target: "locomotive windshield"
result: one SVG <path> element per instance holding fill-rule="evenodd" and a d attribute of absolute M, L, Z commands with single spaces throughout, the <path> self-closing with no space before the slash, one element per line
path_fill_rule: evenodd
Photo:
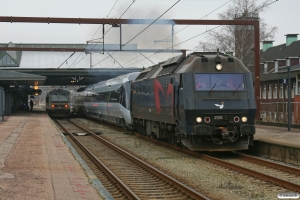
<path fill-rule="evenodd" d="M 51 103 L 52 102 L 68 102 L 69 100 L 69 99 L 68 95 L 53 94 L 50 96 Z"/>
<path fill-rule="evenodd" d="M 224 73 L 220 74 L 196 74 L 194 75 L 195 81 L 195 87 L 196 91 L 210 90 L 227 91 L 245 90 L 244 79 L 244 75 L 241 73 Z"/>

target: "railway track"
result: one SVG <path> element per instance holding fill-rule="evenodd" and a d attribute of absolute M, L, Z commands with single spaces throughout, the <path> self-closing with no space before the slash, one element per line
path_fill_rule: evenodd
<path fill-rule="evenodd" d="M 123 150 L 117 146 L 93 133 L 93 132 L 71 121 L 62 120 L 55 120 L 56 122 L 82 150 L 93 162 L 96 166 L 107 174 L 111 180 L 105 188 L 109 188 L 113 185 L 116 184 L 120 192 L 113 192 L 115 193 L 124 195 L 128 199 L 208 199 L 206 196 L 190 188 L 146 163 Z M 68 124 L 72 122 L 72 126 Z"/>
<path fill-rule="evenodd" d="M 220 159 L 215 156 L 208 155 L 197 152 L 190 151 L 190 150 L 173 145 L 145 136 L 138 134 L 134 134 L 138 137 L 178 151 L 200 158 L 209 162 L 214 163 L 219 165 L 242 173 L 273 184 L 295 192 L 300 192 L 300 170 L 297 168 L 269 161 L 255 157 L 242 154 L 236 153 L 231 152 L 232 156 L 231 155 L 232 159 Z M 113 127 L 120 130 L 120 128 L 109 125 L 107 126 Z M 97 121 L 93 121 L 97 123 Z"/>
<path fill-rule="evenodd" d="M 249 156 L 241 154 L 235 154 L 236 159 L 232 159 L 230 163 L 228 160 L 219 159 L 215 157 L 204 154 L 197 152 L 195 152 L 176 146 L 157 140 L 138 134 L 136 136 L 153 142 L 173 149 L 196 157 L 222 166 L 242 173 L 259 179 L 287 189 L 296 192 L 300 192 L 300 170 L 292 167 L 283 165 L 254 157 Z M 265 171 L 260 168 L 256 168 L 257 165 L 249 167 L 249 162 L 256 163 L 260 165 L 265 167 Z M 248 163 L 243 165 L 242 164 L 238 165 L 236 158 L 246 161 Z M 284 179 L 294 180 L 294 182 L 288 181 Z M 281 175 L 282 172 L 286 172 L 287 174 Z M 275 171 L 270 172 L 273 168 Z M 280 171 L 280 173 L 277 172 Z"/>

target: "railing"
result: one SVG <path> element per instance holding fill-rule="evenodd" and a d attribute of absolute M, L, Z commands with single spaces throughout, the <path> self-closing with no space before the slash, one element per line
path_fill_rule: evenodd
<path fill-rule="evenodd" d="M 284 123 L 288 123 L 288 103 L 286 102 L 271 102 L 267 103 L 261 103 L 261 107 L 260 116 L 261 121 L 265 122 Z M 291 102 L 291 124 L 300 124 L 300 102 Z"/>

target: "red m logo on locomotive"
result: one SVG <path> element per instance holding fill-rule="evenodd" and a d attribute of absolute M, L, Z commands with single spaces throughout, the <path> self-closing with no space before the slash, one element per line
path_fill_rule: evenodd
<path fill-rule="evenodd" d="M 156 109 L 157 113 L 161 113 L 161 103 L 162 105 L 162 106 L 168 108 L 172 108 L 167 110 L 169 110 L 169 112 L 172 112 L 172 110 L 174 102 L 174 94 L 173 85 L 171 82 L 167 84 L 166 91 L 165 91 L 162 86 L 158 79 L 155 79 L 154 82 L 154 94 Z M 160 96 L 160 91 L 164 98 L 165 99 L 161 99 Z M 167 114 L 171 114 L 169 113 L 164 113 Z"/>

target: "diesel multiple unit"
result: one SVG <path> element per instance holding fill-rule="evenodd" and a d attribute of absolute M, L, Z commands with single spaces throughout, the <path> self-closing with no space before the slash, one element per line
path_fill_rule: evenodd
<path fill-rule="evenodd" d="M 46 110 L 49 115 L 53 117 L 66 117 L 70 116 L 71 113 L 70 108 L 70 92 L 66 90 L 60 89 L 56 89 L 51 91 L 46 95 Z"/>

